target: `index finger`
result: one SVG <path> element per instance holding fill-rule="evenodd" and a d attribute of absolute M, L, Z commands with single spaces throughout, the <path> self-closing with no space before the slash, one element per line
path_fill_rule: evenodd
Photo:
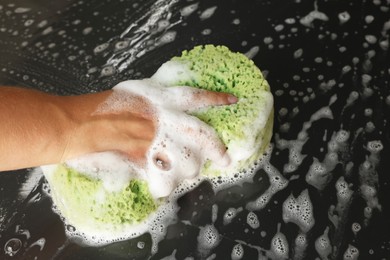
<path fill-rule="evenodd" d="M 170 87 L 169 90 L 174 98 L 173 103 L 181 109 L 185 111 L 190 110 L 194 110 L 210 106 L 230 105 L 238 102 L 238 98 L 232 94 L 220 92 L 211 91 L 185 86 L 177 86 L 175 87 Z"/>

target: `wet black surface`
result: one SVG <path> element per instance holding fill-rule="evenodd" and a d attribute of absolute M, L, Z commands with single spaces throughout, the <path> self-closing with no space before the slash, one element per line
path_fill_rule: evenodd
<path fill-rule="evenodd" d="M 158 245 L 158 252 L 151 256 L 151 236 L 147 233 L 137 238 L 100 247 L 88 247 L 66 237 L 64 224 L 60 217 L 51 210 L 51 200 L 42 190 L 44 179 L 39 180 L 28 196 L 20 196 L 19 189 L 33 169 L 0 173 L 0 259 L 160 259 L 167 256 L 178 259 L 230 259 L 234 245 L 241 244 L 244 252 L 243 259 L 260 259 L 269 252 L 273 237 L 279 231 L 285 235 L 289 245 L 288 257 L 293 259 L 353 259 L 390 259 L 389 169 L 390 113 L 390 60 L 388 48 L 390 25 L 390 3 L 384 0 L 360 1 L 249 1 L 101 1 L 5 1 L 0 2 L 0 83 L 30 87 L 58 94 L 78 94 L 108 89 L 123 80 L 149 77 L 165 61 L 196 45 L 208 43 L 225 45 L 235 51 L 246 53 L 252 49 L 254 63 L 266 74 L 275 98 L 274 148 L 269 162 L 290 182 L 285 188 L 275 193 L 265 208 L 253 210 L 260 223 L 259 229 L 248 225 L 248 202 L 256 200 L 270 185 L 269 178 L 264 169 L 259 169 L 252 180 L 215 192 L 207 181 L 179 199 L 178 222 L 170 224 L 165 237 Z M 296 197 L 304 191 L 308 191 L 313 208 L 314 226 L 306 233 L 307 243 L 303 254 L 299 255 L 294 242 L 301 229 L 297 224 L 283 221 L 283 203 L 291 193 Z M 307 183 L 306 176 L 315 161 L 325 162 L 332 136 L 341 129 L 350 134 L 342 149 L 337 150 L 338 159 L 328 184 L 322 191 Z M 281 140 L 298 140 L 306 121 L 313 123 L 307 131 L 308 137 L 302 144 L 302 163 L 291 171 L 284 167 L 289 164 L 289 150 L 282 147 Z M 216 228 L 220 240 L 209 250 L 202 250 L 198 244 L 199 233 L 207 224 Z M 338 204 L 336 183 L 342 175 L 353 193 L 340 211 L 331 209 Z M 315 247 L 315 242 L 327 229 L 332 248 L 328 258 L 323 257 Z M 380 206 L 371 204 L 362 193 L 363 183 L 375 188 Z M 7 242 L 16 238 L 23 243 L 13 257 L 7 254 Z M 223 223 L 223 216 L 229 208 L 242 208 L 230 224 Z M 325 106 L 331 110 L 333 117 L 310 120 L 314 113 Z M 211 18 L 200 20 L 201 12 L 212 6 L 217 7 Z M 348 257 L 345 253 L 350 244 L 359 250 L 359 258 Z M 369 152 L 369 141 L 379 141 L 383 149 L 378 152 Z M 192 14 L 186 16 L 182 8 L 197 3 L 197 8 Z M 363 214 L 368 205 L 372 210 L 372 217 Z M 351 228 L 357 222 L 362 229 L 356 232 Z M 42 238 L 46 239 L 42 247 L 35 243 Z M 217 207 L 217 217 L 213 220 L 213 210 Z M 367 161 L 370 169 L 361 170 Z M 165 21 L 162 26 L 158 27 L 158 21 Z M 339 221 L 335 225 L 333 213 Z"/>

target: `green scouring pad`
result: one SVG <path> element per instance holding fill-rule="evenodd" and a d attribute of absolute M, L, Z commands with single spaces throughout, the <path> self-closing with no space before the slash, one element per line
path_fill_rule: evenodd
<path fill-rule="evenodd" d="M 273 100 L 268 83 L 254 63 L 244 55 L 230 51 L 227 47 L 221 46 L 206 45 L 196 47 L 189 51 L 184 51 L 180 57 L 175 57 L 161 66 L 159 70 L 151 78 L 168 86 L 185 85 L 215 91 L 231 93 L 238 97 L 238 103 L 228 106 L 209 107 L 192 113 L 214 128 L 221 139 L 226 145 L 233 163 L 227 168 L 216 167 L 210 160 L 206 162 L 200 173 L 209 176 L 227 175 L 238 172 L 251 166 L 261 155 L 268 146 L 272 135 L 273 119 Z M 101 180 L 70 168 L 65 164 L 42 167 L 51 189 L 51 194 L 56 206 L 69 223 L 83 231 L 95 229 L 116 230 L 120 229 L 124 226 L 134 225 L 146 219 L 151 213 L 155 212 L 160 203 L 151 196 L 147 182 L 140 179 L 130 179 L 124 184 L 122 189 L 114 192 L 106 189 Z"/>

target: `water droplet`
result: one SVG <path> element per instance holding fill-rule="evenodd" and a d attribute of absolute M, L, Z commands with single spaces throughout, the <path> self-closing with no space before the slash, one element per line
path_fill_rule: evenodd
<path fill-rule="evenodd" d="M 14 12 L 20 14 L 28 12 L 32 9 L 30 8 L 19 7 L 15 9 Z"/>

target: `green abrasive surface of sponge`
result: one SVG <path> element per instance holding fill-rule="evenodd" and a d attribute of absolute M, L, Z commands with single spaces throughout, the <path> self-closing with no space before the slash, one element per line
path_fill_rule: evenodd
<path fill-rule="evenodd" d="M 256 126 L 256 120 L 263 114 L 262 105 L 267 101 L 268 103 L 269 96 L 264 96 L 264 93 L 270 93 L 270 87 L 260 71 L 253 61 L 249 59 L 243 54 L 230 51 L 227 47 L 223 46 L 206 45 L 204 46 L 198 46 L 189 51 L 184 51 L 180 57 L 174 57 L 172 61 L 182 62 L 193 74 L 186 78 L 180 77 L 179 81 L 175 82 L 176 85 L 185 85 L 214 91 L 230 93 L 238 97 L 240 101 L 236 104 L 228 106 L 218 107 L 213 107 L 193 114 L 214 128 L 224 143 L 229 147 L 233 143 L 245 142 L 249 140 L 253 142 L 253 145 L 260 144 L 257 150 L 245 160 L 240 161 L 239 166 L 232 171 L 243 170 L 260 157 L 268 146 L 272 136 L 273 120 L 273 109 L 267 112 L 265 119 L 266 123 L 259 123 L 262 127 Z M 224 174 L 219 170 L 213 170 L 209 168 L 210 162 L 207 162 L 203 170 L 203 173 L 210 176 Z"/>
<path fill-rule="evenodd" d="M 69 223 L 78 223 L 78 225 L 91 225 L 92 222 L 104 224 L 105 223 L 113 225 L 130 224 L 136 224 L 143 220 L 152 212 L 157 208 L 156 202 L 149 193 L 148 184 L 144 181 L 132 179 L 120 192 L 110 192 L 105 189 L 101 181 L 90 178 L 85 175 L 59 164 L 55 173 L 49 180 L 50 185 L 56 188 L 51 191 L 56 193 L 54 197 L 58 199 L 56 203 L 61 212 L 66 212 Z"/>

